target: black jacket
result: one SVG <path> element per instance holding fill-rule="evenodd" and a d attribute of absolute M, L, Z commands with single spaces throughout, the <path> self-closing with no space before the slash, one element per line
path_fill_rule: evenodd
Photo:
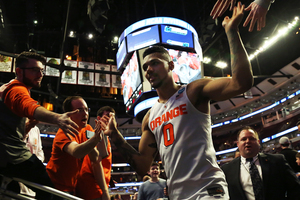
<path fill-rule="evenodd" d="M 262 170 L 263 182 L 264 188 L 265 200 L 284 200 L 287 191 L 287 199 L 294 200 L 300 200 L 300 183 L 295 174 L 291 168 L 287 163 L 283 155 L 277 154 L 276 155 L 270 154 L 265 154 L 259 153 L 258 157 Z M 241 158 L 239 157 L 226 164 L 221 167 L 225 174 L 228 185 L 229 195 L 231 200 L 247 200 L 246 196 L 241 184 L 240 179 L 240 170 Z"/>

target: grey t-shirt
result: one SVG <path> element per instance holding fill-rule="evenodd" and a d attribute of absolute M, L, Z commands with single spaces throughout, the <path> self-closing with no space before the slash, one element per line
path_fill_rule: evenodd
<path fill-rule="evenodd" d="M 143 183 L 140 187 L 138 193 L 138 200 L 155 200 L 159 198 L 163 198 L 164 196 L 164 189 L 166 186 L 166 180 L 160 178 L 158 182 L 150 182 L 149 180 Z"/>

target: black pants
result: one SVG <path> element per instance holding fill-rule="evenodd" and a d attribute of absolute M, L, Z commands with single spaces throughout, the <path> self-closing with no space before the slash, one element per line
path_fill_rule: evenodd
<path fill-rule="evenodd" d="M 13 164 L 9 163 L 5 168 L 0 168 L 0 173 L 6 176 L 11 177 L 19 178 L 32 182 L 51 187 L 55 187 L 54 186 L 50 179 L 42 162 L 33 154 L 29 159 L 21 163 L 17 164 Z M 54 198 L 53 197 L 50 193 L 31 187 L 32 190 L 36 192 L 36 199 L 46 200 L 50 199 Z"/>

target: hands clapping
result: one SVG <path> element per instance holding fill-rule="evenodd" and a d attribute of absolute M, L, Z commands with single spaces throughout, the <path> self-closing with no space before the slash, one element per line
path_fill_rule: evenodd
<path fill-rule="evenodd" d="M 115 114 L 111 112 L 110 114 L 109 112 L 109 116 L 105 115 L 100 118 L 100 120 L 97 120 L 96 118 L 95 122 L 96 126 L 95 127 L 95 131 L 97 134 L 98 130 L 99 132 L 103 131 L 104 135 L 106 135 L 110 136 L 113 131 L 116 131 L 117 127 L 117 123 L 115 118 Z"/>

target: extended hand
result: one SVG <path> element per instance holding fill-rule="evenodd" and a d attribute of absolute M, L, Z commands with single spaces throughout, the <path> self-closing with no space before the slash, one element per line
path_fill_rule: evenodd
<path fill-rule="evenodd" d="M 228 8 L 231 3 L 230 10 L 233 10 L 233 8 L 236 2 L 236 0 L 218 0 L 215 4 L 210 14 L 210 17 L 211 15 L 213 19 L 217 19 L 215 18 L 222 16 L 224 13 Z"/>
<path fill-rule="evenodd" d="M 109 112 L 109 118 L 108 116 L 104 116 L 100 119 L 102 120 L 106 120 L 105 121 L 107 125 L 106 129 L 104 130 L 104 134 L 110 136 L 111 136 L 111 134 L 112 132 L 117 130 L 117 123 L 115 118 L 115 114 L 111 112 L 110 114 Z"/>
<path fill-rule="evenodd" d="M 241 4 L 241 2 L 238 2 L 238 4 L 235 8 L 234 6 L 232 17 L 230 19 L 227 15 L 224 19 L 222 23 L 223 28 L 224 27 L 226 33 L 228 30 L 233 29 L 237 30 L 240 23 L 243 17 L 244 13 L 244 5 Z"/>
<path fill-rule="evenodd" d="M 79 128 L 77 124 L 69 118 L 74 114 L 75 114 L 80 111 L 78 110 L 74 110 L 76 111 L 67 112 L 63 114 L 60 115 L 58 119 L 58 125 L 64 132 L 68 138 L 71 138 L 67 135 L 69 134 L 75 137 L 74 133 L 75 134 L 79 134 L 78 130 L 77 129 Z"/>
<path fill-rule="evenodd" d="M 245 27 L 247 26 L 251 19 L 251 22 L 249 28 L 249 32 L 252 32 L 253 29 L 256 22 L 257 22 L 257 31 L 260 31 L 261 29 L 261 28 L 265 27 L 266 21 L 266 15 L 268 11 L 267 9 L 253 2 L 244 10 L 247 11 L 251 10 L 248 16 L 243 25 Z"/>

